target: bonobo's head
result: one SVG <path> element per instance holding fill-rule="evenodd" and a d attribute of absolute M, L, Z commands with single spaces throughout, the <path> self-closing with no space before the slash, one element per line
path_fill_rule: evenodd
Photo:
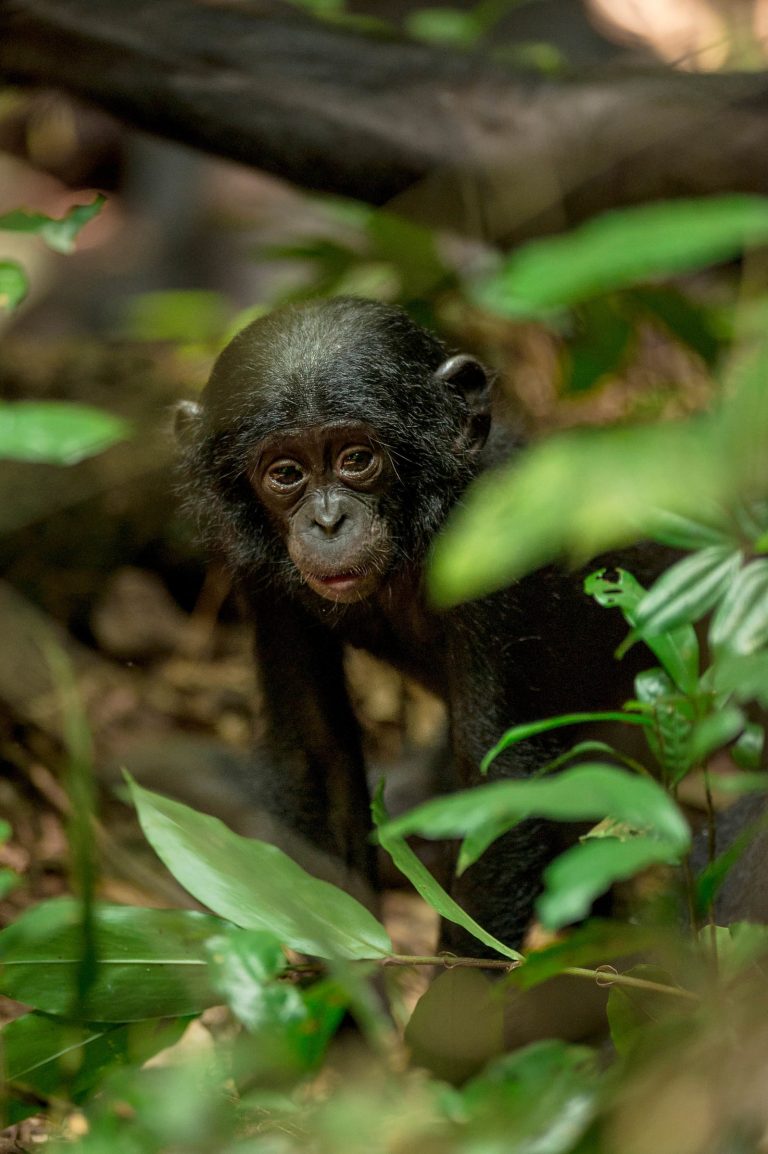
<path fill-rule="evenodd" d="M 202 513 L 210 534 L 219 539 L 236 567 L 288 588 L 301 587 L 336 604 L 360 601 L 382 586 L 399 566 L 421 564 L 434 533 L 477 468 L 477 454 L 487 436 L 490 421 L 488 376 L 479 361 L 465 355 L 448 356 L 440 340 L 414 323 L 402 310 L 364 299 L 337 298 L 329 301 L 283 308 L 248 326 L 225 348 L 214 367 L 200 405 L 185 401 L 177 414 L 191 505 Z"/>

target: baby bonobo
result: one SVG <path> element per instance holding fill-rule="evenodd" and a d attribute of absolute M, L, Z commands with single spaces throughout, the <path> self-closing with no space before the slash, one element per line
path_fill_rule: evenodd
<path fill-rule="evenodd" d="M 262 805 L 323 851 L 375 884 L 368 797 L 358 725 L 345 687 L 342 646 L 357 646 L 392 664 L 443 698 L 448 706 L 452 771 L 457 789 L 478 782 L 481 758 L 509 725 L 555 714 L 615 706 L 629 696 L 633 669 L 617 667 L 611 657 L 624 632 L 619 615 L 599 610 L 583 593 L 581 576 L 547 568 L 494 595 L 440 613 L 430 608 L 423 585 L 430 544 L 473 477 L 519 450 L 519 440 L 491 421 L 491 385 L 485 368 L 473 356 L 452 353 L 399 309 L 363 299 L 341 298 L 280 309 L 248 326 L 222 351 L 199 405 L 184 403 L 179 421 L 190 500 L 237 575 L 253 622 L 268 714 L 268 747 L 260 758 L 256 791 Z M 562 828 L 542 821 L 526 821 L 499 841 L 453 887 L 454 896 L 491 932 L 517 948 L 523 939 L 544 866 L 562 847 Z M 576 739 L 572 728 L 513 747 L 493 764 L 493 776 L 526 776 Z M 483 953 L 481 944 L 449 926 L 444 944 L 466 953 Z"/>

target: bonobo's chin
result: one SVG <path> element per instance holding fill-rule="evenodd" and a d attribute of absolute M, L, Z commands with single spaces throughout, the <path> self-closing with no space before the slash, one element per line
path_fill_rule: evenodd
<path fill-rule="evenodd" d="M 305 575 L 306 584 L 316 593 L 325 599 L 340 604 L 349 604 L 365 599 L 374 592 L 380 582 L 380 575 L 373 570 L 364 570 L 322 575 Z"/>

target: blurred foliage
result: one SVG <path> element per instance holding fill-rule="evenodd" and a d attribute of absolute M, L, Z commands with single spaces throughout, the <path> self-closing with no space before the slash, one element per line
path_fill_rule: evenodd
<path fill-rule="evenodd" d="M 98 194 L 90 204 L 72 206 L 62 218 L 55 219 L 44 214 L 17 210 L 0 216 L 0 231 L 29 233 L 38 237 L 57 253 L 68 253 L 73 251 L 77 237 L 82 228 L 100 212 L 106 199 Z M 0 307 L 15 308 L 22 302 L 28 292 L 28 281 L 21 266 L 15 261 L 0 260 Z"/>
<path fill-rule="evenodd" d="M 131 429 L 126 421 L 86 405 L 59 403 L 0 402 L 0 458 L 64 465 L 74 464 L 128 437 Z M 73 206 L 62 218 L 55 219 L 43 214 L 18 210 L 0 216 L 0 230 L 34 234 L 56 252 L 70 253 L 82 228 L 101 211 L 105 198 L 99 195 L 89 204 Z M 17 261 L 0 260 L 0 309 L 14 310 L 24 301 L 29 288 L 26 274 Z"/>
<path fill-rule="evenodd" d="M 565 390 L 583 392 L 624 371 L 649 325 L 700 359 L 721 383 L 722 398 L 712 412 L 663 425 L 572 431 L 533 448 L 474 488 L 435 551 L 433 590 L 444 604 L 487 592 L 557 558 L 581 565 L 596 553 L 647 534 L 684 553 L 648 591 L 625 571 L 599 569 L 585 581 L 586 594 L 625 618 L 630 632 L 620 654 L 642 641 L 658 663 L 637 676 L 634 698 L 618 713 L 587 718 L 633 725 L 646 739 L 649 769 L 598 740 L 580 743 L 528 781 L 499 781 L 441 798 L 390 822 L 377 796 L 373 807 L 380 843 L 427 902 L 493 951 L 494 984 L 477 972 L 477 959 L 448 959 L 480 992 L 479 1007 L 501 1039 L 512 998 L 555 977 L 609 985 L 608 1021 L 617 1055 L 610 1068 L 589 1048 L 546 1040 L 489 1061 L 460 1088 L 404 1067 L 404 1050 L 367 978 L 396 965 L 445 964 L 445 959 L 396 956 L 383 924 L 349 895 L 311 877 L 272 845 L 239 837 L 211 818 L 132 784 L 144 833 L 165 866 L 209 913 L 114 906 L 90 901 L 82 867 L 74 881 L 86 900 L 44 902 L 0 933 L 0 991 L 28 1008 L 0 1031 L 7 1122 L 44 1110 L 66 1130 L 50 1149 L 153 1154 L 163 1151 L 350 1154 L 359 1150 L 566 1154 L 705 1154 L 723 1149 L 756 1154 L 768 1128 L 764 1094 L 744 1095 L 740 1086 L 768 1063 L 764 966 L 768 945 L 765 926 L 715 926 L 712 903 L 748 840 L 748 832 L 695 879 L 687 865 L 692 836 L 675 798 L 689 773 L 704 775 L 710 755 L 728 746 L 746 771 L 733 778 L 733 792 L 765 789 L 760 765 L 764 735 L 750 708 L 768 703 L 768 546 L 764 294 L 752 284 L 734 308 L 712 303 L 679 277 L 722 261 L 737 262 L 768 238 L 768 204 L 757 198 L 727 197 L 616 212 L 564 236 L 532 243 L 510 257 L 449 256 L 436 234 L 378 209 L 328 200 L 329 233 L 270 247 L 269 257 L 302 262 L 307 279 L 283 299 L 355 291 L 398 301 L 433 324 L 444 300 L 475 302 L 510 324 L 535 317 L 567 346 Z M 460 838 L 459 872 L 523 818 L 594 823 L 588 833 L 547 868 L 537 914 L 545 926 L 562 931 L 611 885 L 658 864 L 673 877 L 671 910 L 650 904 L 633 922 L 591 920 L 521 958 L 470 918 L 419 861 L 404 837 Z M 216 294 L 172 293 L 139 298 L 127 326 L 140 339 L 177 342 L 210 357 L 240 323 Z M 491 27 L 504 5 L 483 3 L 466 13 L 441 8 L 418 14 L 416 35 L 470 44 Z M 10 438 L 7 453 L 77 453 L 49 411 Z M 535 719 L 502 735 L 484 767 L 512 746 L 585 717 Z M 714 1105 L 691 1110 L 679 1072 L 696 1079 Z M 80 793 L 81 820 L 69 831 L 80 861 L 92 801 Z M 24 282 L 1 266 L 0 285 L 13 303 Z M 308 5 L 330 19 L 345 16 L 342 2 Z M 202 1029 L 212 1006 L 226 1006 L 224 1026 Z M 29 214 L 10 214 L 11 227 L 48 228 Z M 346 1014 L 358 1024 L 354 1044 L 337 1032 Z M 622 972 L 629 955 L 649 960 Z M 664 1095 L 673 1087 L 680 1117 Z"/>
<path fill-rule="evenodd" d="M 440 6 L 407 10 L 402 15 L 402 30 L 413 39 L 457 49 L 471 49 L 487 42 L 499 23 L 510 10 L 519 6 L 525 0 L 480 0 L 471 7 Z M 346 0 L 290 0 L 293 4 L 319 19 L 374 33 L 394 35 L 398 27 L 393 21 L 351 11 Z M 512 46 L 514 50 L 523 48 L 523 57 L 517 61 L 546 71 L 561 64 L 559 58 L 549 44 L 525 44 Z"/>
<path fill-rule="evenodd" d="M 18 402 L 0 402 L 0 458 L 63 465 L 74 464 L 105 449 L 130 435 L 130 425 L 126 420 L 93 407 L 72 402 Z"/>
<path fill-rule="evenodd" d="M 660 425 L 574 431 L 534 448 L 492 474 L 484 475 L 453 517 L 435 551 L 431 580 L 434 597 L 441 605 L 485 593 L 559 557 L 577 565 L 601 552 L 656 533 L 659 517 L 673 515 L 728 529 L 741 496 L 758 497 L 766 492 L 765 445 L 768 441 L 768 405 L 764 381 L 767 348 L 763 320 L 766 302 L 754 302 L 744 341 L 730 348 L 721 371 L 722 402 L 711 414 Z M 750 197 L 723 197 L 694 202 L 659 204 L 608 214 L 564 236 L 532 243 L 476 282 L 478 298 L 506 315 L 556 313 L 606 291 L 633 284 L 642 276 L 667 276 L 724 259 L 767 239 L 768 201 Z M 692 314 L 674 309 L 667 319 L 681 341 L 690 341 Z M 593 367 L 606 368 L 602 350 L 618 347 L 604 333 L 599 340 L 589 344 Z M 713 361 L 715 348 L 698 340 L 698 351 Z M 735 312 L 731 322 L 734 334 L 740 320 Z"/>

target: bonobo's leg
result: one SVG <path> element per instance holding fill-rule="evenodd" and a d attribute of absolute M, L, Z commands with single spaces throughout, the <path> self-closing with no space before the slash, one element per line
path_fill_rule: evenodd
<path fill-rule="evenodd" d="M 642 654 L 632 654 L 618 669 L 613 654 L 625 631 L 622 621 L 593 605 L 582 591 L 581 577 L 551 570 L 530 577 L 508 592 L 458 608 L 449 639 L 450 705 L 458 788 L 466 788 L 489 780 L 527 778 L 586 736 L 573 727 L 557 729 L 509 748 L 493 764 L 486 779 L 478 773 L 481 759 L 510 726 L 561 714 L 617 707 L 630 695 L 635 664 L 644 660 Z M 488 931 L 518 949 L 532 916 L 534 902 L 542 887 L 541 876 L 549 862 L 567 847 L 582 829 L 556 822 L 530 818 L 493 843 L 479 861 L 455 881 L 454 896 Z M 483 947 L 469 942 L 462 932 L 447 926 L 445 937 L 447 948 L 470 947 L 473 954 Z"/>
<path fill-rule="evenodd" d="M 324 626 L 304 611 L 301 606 L 270 589 L 248 589 L 246 594 L 256 634 L 256 655 L 267 719 L 267 749 L 259 754 L 260 771 L 254 784 L 256 800 L 269 812 L 324 852 L 344 863 L 348 877 L 339 881 L 359 893 L 361 880 L 376 889 L 375 850 L 370 840 L 369 800 L 358 726 L 348 698 L 343 672 L 341 646 Z"/>
<path fill-rule="evenodd" d="M 535 899 L 540 891 L 542 874 L 547 865 L 567 844 L 563 827 L 557 823 L 531 819 L 523 822 L 493 842 L 478 861 L 452 882 L 452 894 L 480 925 L 513 948 L 520 948 L 531 919 Z M 508 714 L 502 724 L 501 711 L 506 705 L 493 709 L 487 695 L 487 685 L 482 679 L 469 677 L 464 664 L 464 685 L 459 698 L 461 705 L 453 719 L 454 753 L 458 788 L 463 789 L 503 778 L 528 777 L 535 766 L 530 746 L 511 749 L 493 765 L 488 777 L 480 777 L 479 766 L 483 757 L 511 722 Z M 474 955 L 494 952 L 456 926 L 445 922 L 441 936 L 442 946 L 457 953 Z M 490 738 L 489 727 L 494 716 L 496 720 L 494 737 Z"/>

